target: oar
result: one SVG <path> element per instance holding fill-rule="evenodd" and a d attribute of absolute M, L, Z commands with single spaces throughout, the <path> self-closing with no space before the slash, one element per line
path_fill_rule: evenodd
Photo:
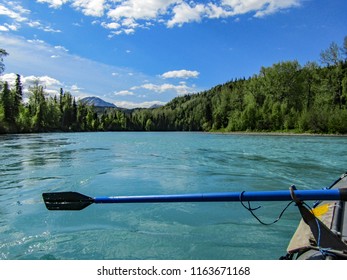
<path fill-rule="evenodd" d="M 331 189 L 329 190 L 294 190 L 292 194 L 290 190 L 286 191 L 281 191 L 235 192 L 206 193 L 186 194 L 162 195 L 130 196 L 97 197 L 93 198 L 76 192 L 67 192 L 43 193 L 43 199 L 48 210 L 81 210 L 94 203 L 96 204 L 107 203 L 140 203 L 193 202 L 214 202 L 257 201 L 289 201 L 293 200 L 293 195 L 301 201 L 314 200 L 338 200 L 347 201 L 347 189 Z"/>

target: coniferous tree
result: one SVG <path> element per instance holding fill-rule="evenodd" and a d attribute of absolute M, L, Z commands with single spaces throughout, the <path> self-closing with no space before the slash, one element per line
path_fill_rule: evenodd
<path fill-rule="evenodd" d="M 3 86 L 1 98 L 1 104 L 3 108 L 4 118 L 5 121 L 11 126 L 13 125 L 15 121 L 14 110 L 13 111 L 14 105 L 14 101 L 12 97 L 13 97 L 7 81 L 6 80 Z"/>
<path fill-rule="evenodd" d="M 3 58 L 9 54 L 4 49 L 0 48 L 0 74 L 4 71 L 5 67 L 4 63 L 3 62 Z"/>
<path fill-rule="evenodd" d="M 22 85 L 19 74 L 16 75 L 15 88 L 13 94 L 13 111 L 14 117 L 17 118 L 19 117 L 20 108 L 22 105 L 23 96 L 22 89 Z"/>

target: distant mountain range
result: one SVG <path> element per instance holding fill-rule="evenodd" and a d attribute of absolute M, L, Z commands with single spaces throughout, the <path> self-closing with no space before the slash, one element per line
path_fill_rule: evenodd
<path fill-rule="evenodd" d="M 92 106 L 99 108 L 114 108 L 118 109 L 122 111 L 131 111 L 135 109 L 129 109 L 117 107 L 115 104 L 108 102 L 107 102 L 102 99 L 98 97 L 86 97 L 79 100 L 83 103 L 87 105 Z M 163 106 L 162 105 L 156 104 L 155 104 L 148 108 L 151 109 L 155 109 Z"/>
<path fill-rule="evenodd" d="M 94 97 L 84 97 L 86 98 L 82 98 L 80 101 L 85 104 L 91 106 L 99 107 L 110 108 L 118 108 L 117 106 L 112 103 L 107 102 L 101 99 L 102 98 Z"/>

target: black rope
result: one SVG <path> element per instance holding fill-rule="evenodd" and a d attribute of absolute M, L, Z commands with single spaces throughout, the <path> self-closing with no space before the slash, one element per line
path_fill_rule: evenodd
<path fill-rule="evenodd" d="M 266 223 L 260 220 L 260 218 L 255 215 L 254 211 L 259 209 L 263 206 L 259 206 L 255 208 L 252 208 L 251 205 L 250 201 L 247 201 L 248 205 L 248 206 L 244 204 L 244 202 L 242 199 L 243 193 L 246 191 L 242 191 L 240 195 L 240 199 L 241 204 L 245 209 L 249 211 L 256 220 L 263 225 L 267 225 L 266 226 L 274 224 L 279 221 L 285 212 L 288 208 L 294 201 L 290 201 L 287 205 L 281 212 L 277 219 L 276 218 L 273 222 L 267 223 Z"/>

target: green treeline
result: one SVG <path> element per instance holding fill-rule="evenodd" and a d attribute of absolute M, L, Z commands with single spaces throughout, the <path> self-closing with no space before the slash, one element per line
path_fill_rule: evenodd
<path fill-rule="evenodd" d="M 17 75 L 15 88 L 10 89 L 6 81 L 3 85 L 3 88 L 0 97 L 0 133 L 17 133 L 40 132 L 69 131 L 93 131 L 116 130 L 122 130 L 126 128 L 123 122 L 124 113 L 118 111 L 111 115 L 110 113 L 100 116 L 93 106 L 88 106 L 75 100 L 69 92 L 64 92 L 61 88 L 59 96 L 50 97 L 45 91 L 41 85 L 37 84 L 29 88 L 29 100 L 25 105 L 22 101 L 22 88 L 19 75 Z"/>
<path fill-rule="evenodd" d="M 296 61 L 286 61 L 275 64 L 270 67 L 262 67 L 259 73 L 248 79 L 238 79 L 215 87 L 202 93 L 177 97 L 163 107 L 152 110 L 140 110 L 133 113 L 132 120 L 140 130 L 208 131 L 221 131 L 225 132 L 240 131 L 263 131 L 268 132 L 273 131 L 302 133 L 306 132 L 315 133 L 328 133 L 347 134 L 347 38 L 346 36 L 343 47 L 339 47 L 336 43 L 332 43 L 329 48 L 321 53 L 321 61 L 323 66 L 313 62 L 308 63 L 303 67 Z"/>
<path fill-rule="evenodd" d="M 200 93 L 178 97 L 162 107 L 154 109 L 138 109 L 130 111 L 122 111 L 115 109 L 100 110 L 76 101 L 69 92 L 65 92 L 61 89 L 59 96 L 50 97 L 38 83 L 30 88 L 29 101 L 24 104 L 22 100 L 22 88 L 19 74 L 14 87 L 10 89 L 6 82 L 1 86 L 0 99 L 0 133 L 59 131 L 221 131 L 225 132 L 238 131 L 278 131 L 347 134 L 347 36 L 342 48 L 333 42 L 329 48 L 321 53 L 321 65 L 311 62 L 302 67 L 297 61 L 286 61 L 275 64 L 270 67 L 262 67 L 259 73 L 248 79 L 237 79 Z"/>
<path fill-rule="evenodd" d="M 159 130 L 217 131 L 283 131 L 325 133 L 347 133 L 347 62 L 340 62 L 336 65 L 321 68 L 313 62 L 301 68 L 297 61 L 279 63 L 267 68 L 262 68 L 259 74 L 251 78 L 232 81 L 199 94 L 185 96 L 176 98 L 165 106 L 147 113 L 149 121 L 145 122 L 144 129 Z M 144 115 L 146 111 L 137 113 Z"/>

